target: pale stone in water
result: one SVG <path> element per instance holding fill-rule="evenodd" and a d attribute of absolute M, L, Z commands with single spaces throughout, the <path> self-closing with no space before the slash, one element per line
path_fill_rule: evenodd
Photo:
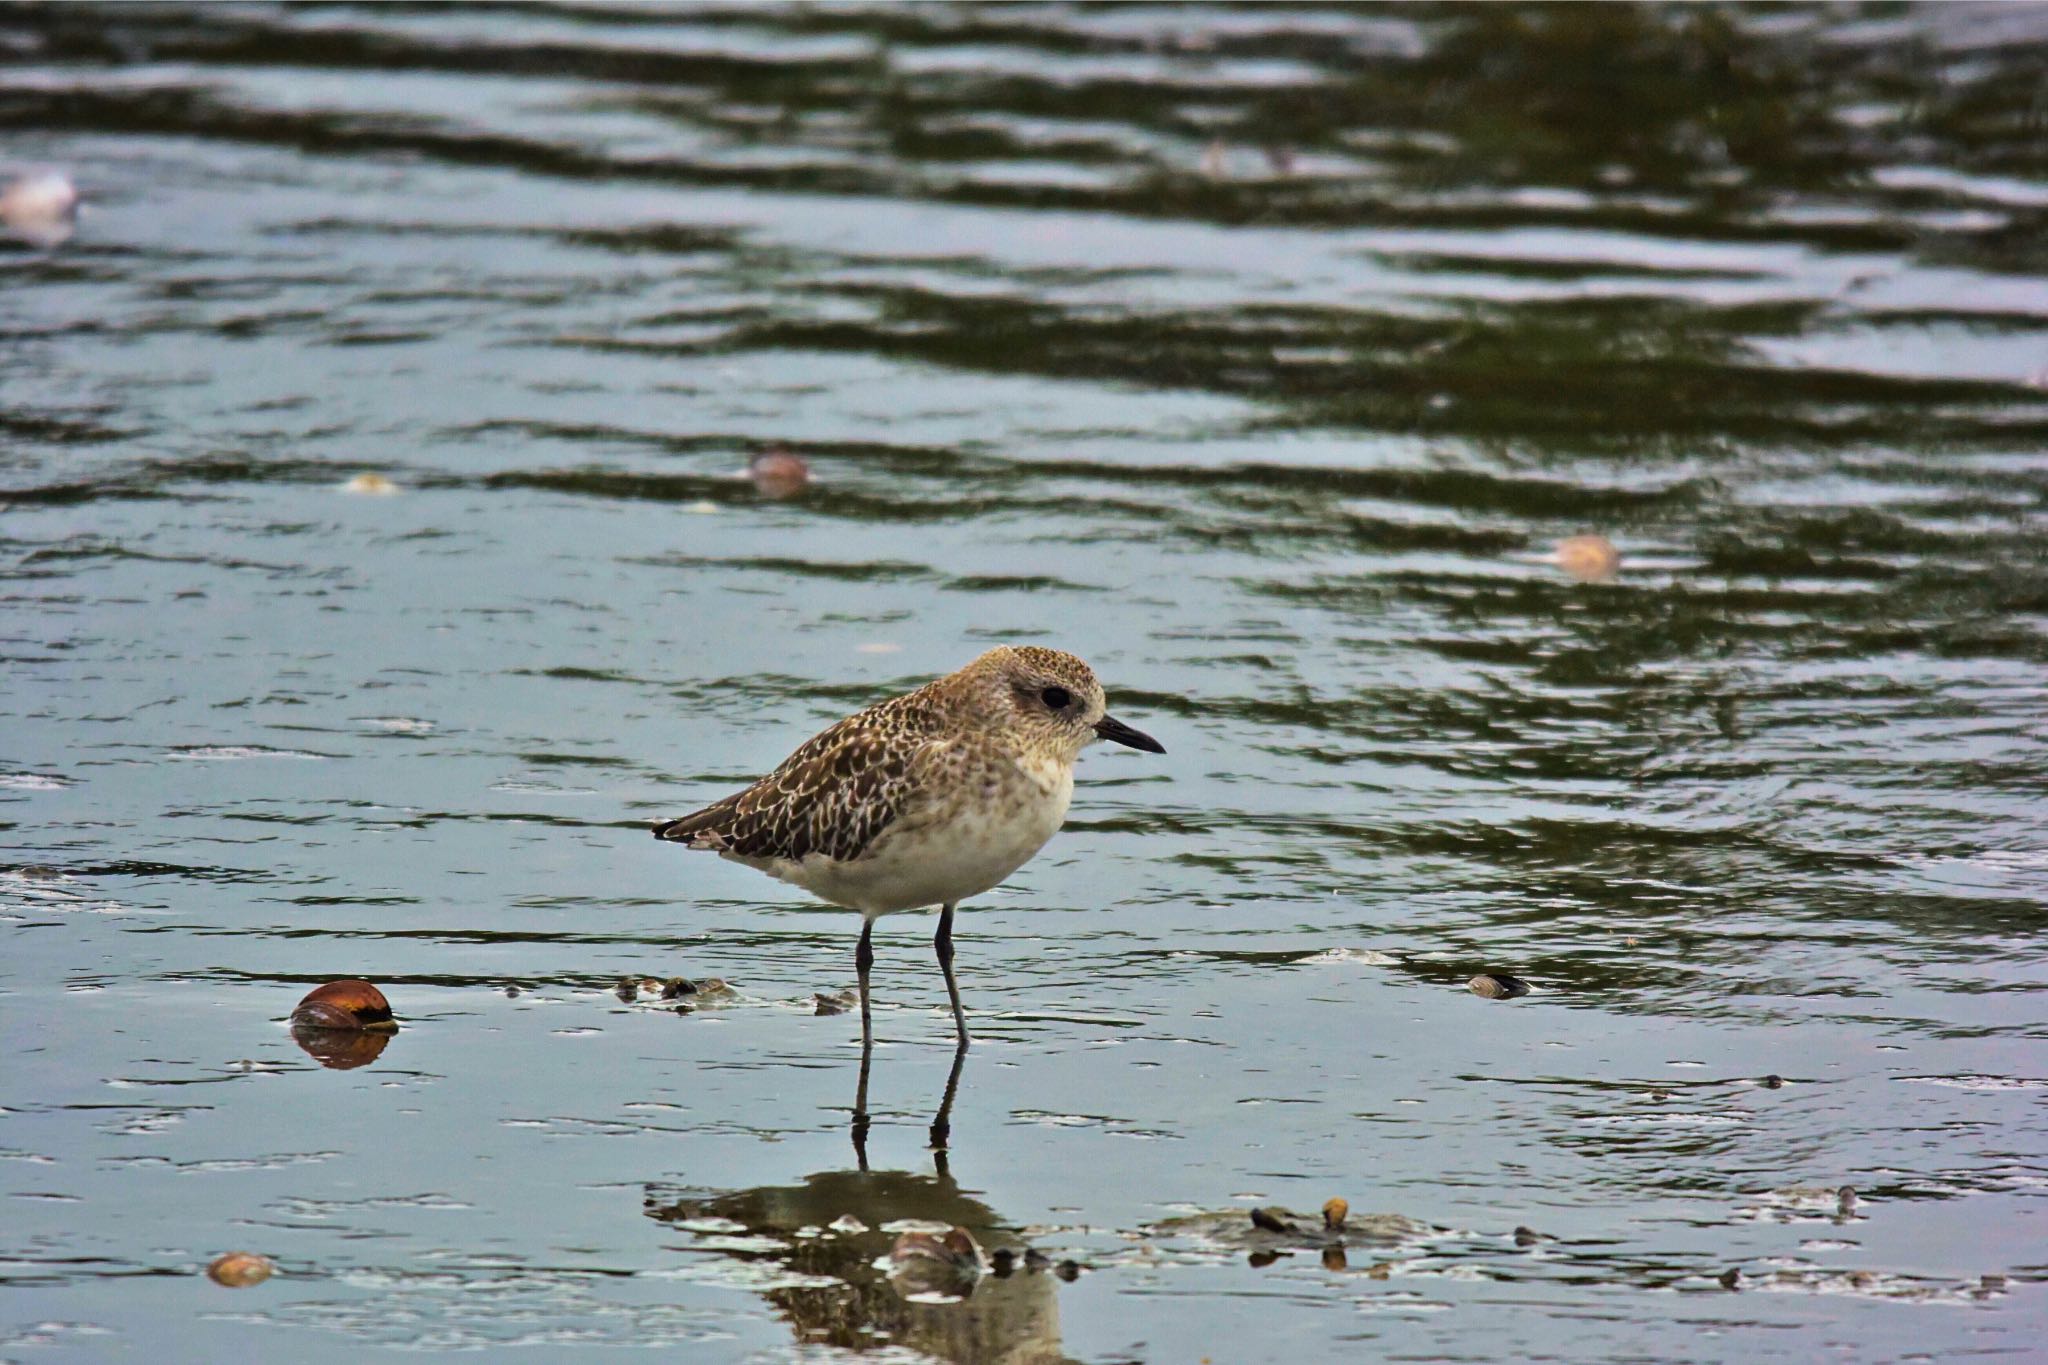
<path fill-rule="evenodd" d="M 62 244 L 74 234 L 80 197 L 69 176 L 57 171 L 37 171 L 19 177 L 0 190 L 0 223 L 9 233 L 38 247 L 48 249 Z"/>
<path fill-rule="evenodd" d="M 1611 578 L 1618 572 L 1620 561 L 1619 551 L 1604 535 L 1588 534 L 1567 538 L 1557 545 L 1555 563 L 1572 577 L 1583 582 L 1599 582 Z"/>

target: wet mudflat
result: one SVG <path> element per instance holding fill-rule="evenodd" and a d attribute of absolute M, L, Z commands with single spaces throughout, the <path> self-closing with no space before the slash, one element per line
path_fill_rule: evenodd
<path fill-rule="evenodd" d="M 2048 16 L 2029 6 L 1653 13 L 1627 9 L 163 8 L 0 14 L 5 171 L 64 167 L 88 205 L 69 242 L 0 247 L 0 1038 L 0 1359 L 347 1360 L 384 1347 L 608 1360 L 636 1346 L 726 1360 L 901 1347 L 946 1360 L 2023 1358 L 2038 1350 L 2048 1174 L 2048 634 L 2048 144 L 2038 135 Z M 929 1148 L 954 1057 L 926 916 L 883 922 L 866 1172 L 850 1141 L 859 1019 L 817 1006 L 852 983 L 856 920 L 644 831 L 753 777 L 823 723 L 1003 640 L 1073 649 L 1169 755 L 1091 752 L 1066 832 L 1005 888 L 962 911 L 958 970 L 978 1040 L 959 1076 L 944 1154 Z M 373 1049 L 302 1051 L 285 1021 L 315 985 L 374 980 L 403 1024 Z M 891 1245 L 958 1226 L 991 1258 L 970 1294 L 906 1290 Z M 270 1258 L 269 1278 L 229 1289 L 206 1268 L 233 1250 Z M 730 983 L 701 999 L 617 986 L 679 976 Z M 1613 541 L 1618 572 L 1555 550 L 1585 533 Z"/>

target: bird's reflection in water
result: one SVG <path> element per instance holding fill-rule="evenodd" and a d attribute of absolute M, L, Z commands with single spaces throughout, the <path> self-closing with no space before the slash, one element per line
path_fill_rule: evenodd
<path fill-rule="evenodd" d="M 986 1203 L 961 1190 L 949 1171 L 944 1143 L 964 1052 L 957 1056 L 932 1131 L 937 1170 L 931 1175 L 868 1168 L 865 1056 L 854 1123 L 857 1169 L 814 1173 L 798 1183 L 706 1195 L 650 1187 L 645 1208 L 648 1217 L 697 1232 L 717 1252 L 751 1264 L 775 1263 L 788 1272 L 788 1282 L 763 1292 L 801 1342 L 859 1351 L 895 1347 L 965 1364 L 1044 1365 L 1068 1359 L 1062 1351 L 1055 1276 Z M 990 1272 L 961 1279 L 944 1298 L 919 1292 L 929 1281 L 917 1276 L 891 1275 L 890 1254 L 898 1232 L 883 1230 L 907 1221 L 966 1230 L 989 1256 Z"/>

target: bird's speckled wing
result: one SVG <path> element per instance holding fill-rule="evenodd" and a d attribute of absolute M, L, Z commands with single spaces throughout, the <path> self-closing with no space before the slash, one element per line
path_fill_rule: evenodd
<path fill-rule="evenodd" d="M 654 826 L 655 837 L 747 860 L 799 860 L 816 853 L 844 862 L 859 858 L 913 801 L 932 755 L 923 751 L 945 747 L 920 720 L 912 693 L 836 723 L 798 748 L 779 768 L 750 787 L 694 813 Z"/>

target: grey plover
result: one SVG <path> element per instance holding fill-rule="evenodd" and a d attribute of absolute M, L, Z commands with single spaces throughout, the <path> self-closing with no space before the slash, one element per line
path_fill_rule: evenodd
<path fill-rule="evenodd" d="M 856 957 L 864 1049 L 872 1044 L 869 988 L 874 920 L 893 912 L 941 906 L 934 946 L 949 995 L 960 1048 L 969 1040 L 953 970 L 952 924 L 957 904 L 997 885 L 1037 853 L 1062 824 L 1072 796 L 1074 763 L 1083 749 L 1098 738 L 1161 754 L 1158 741 L 1106 715 L 1103 690 L 1089 666 L 1071 654 L 1032 645 L 991 649 L 956 672 L 843 719 L 803 744 L 777 769 L 748 788 L 686 816 L 655 825 L 655 837 L 722 854 L 864 916 Z"/>

